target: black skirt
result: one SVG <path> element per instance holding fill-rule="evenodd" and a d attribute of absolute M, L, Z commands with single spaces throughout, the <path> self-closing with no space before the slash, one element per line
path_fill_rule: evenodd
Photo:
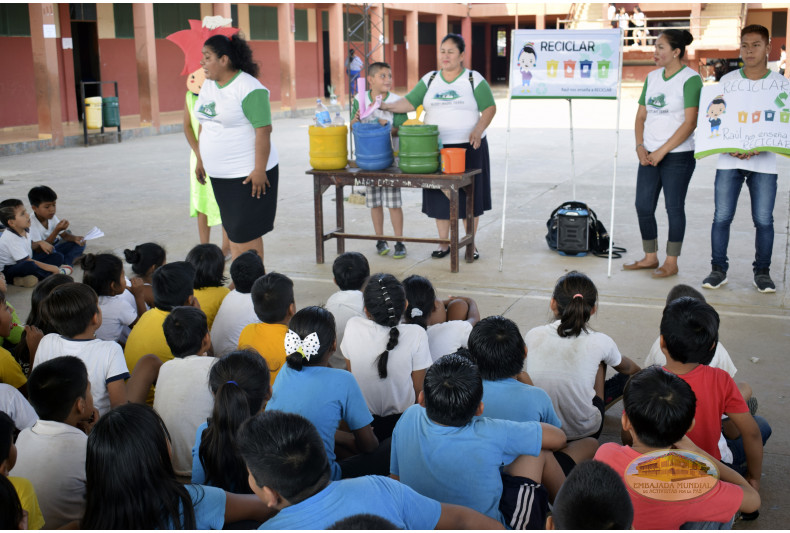
<path fill-rule="evenodd" d="M 278 165 L 265 172 L 271 187 L 266 187 L 266 193 L 257 198 L 252 196 L 252 183 L 242 184 L 246 177 L 234 178 L 210 178 L 215 197 L 220 211 L 223 226 L 227 233 L 230 241 L 236 243 L 245 243 L 259 238 L 273 229 L 276 212 L 279 169 Z"/>
<path fill-rule="evenodd" d="M 483 171 L 475 176 L 474 203 L 474 216 L 477 217 L 492 209 L 490 167 L 490 162 L 487 137 L 481 140 L 480 148 L 474 150 L 469 143 L 447 144 L 443 148 L 466 148 L 465 165 L 467 169 L 474 169 L 478 168 Z M 432 189 L 422 189 L 423 199 L 422 212 L 431 218 L 449 220 L 449 200 L 442 190 Z M 462 189 L 459 193 L 459 219 L 463 219 L 466 215 L 466 194 Z"/>

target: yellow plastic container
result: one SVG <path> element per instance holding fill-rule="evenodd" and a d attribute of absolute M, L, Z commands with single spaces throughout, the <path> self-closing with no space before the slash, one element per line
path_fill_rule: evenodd
<path fill-rule="evenodd" d="M 348 155 L 347 142 L 348 130 L 346 126 L 332 126 L 328 127 L 310 126 L 309 130 L 310 150 L 309 148 L 310 164 L 314 170 L 336 170 L 345 168 L 348 163 Z"/>
<path fill-rule="evenodd" d="M 88 129 L 100 129 L 102 126 L 102 97 L 89 97 L 85 99 L 85 121 L 86 119 Z"/>

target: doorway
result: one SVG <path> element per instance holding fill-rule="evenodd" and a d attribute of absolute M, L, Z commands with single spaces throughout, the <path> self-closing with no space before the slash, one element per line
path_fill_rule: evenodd
<path fill-rule="evenodd" d="M 81 98 L 80 81 L 91 82 L 101 81 L 98 41 L 98 35 L 96 13 L 96 4 L 69 4 L 73 50 L 75 88 L 78 116 L 81 122 L 84 118 L 84 103 Z M 85 89 L 85 97 L 99 96 L 100 92 L 98 85 L 88 85 Z"/>

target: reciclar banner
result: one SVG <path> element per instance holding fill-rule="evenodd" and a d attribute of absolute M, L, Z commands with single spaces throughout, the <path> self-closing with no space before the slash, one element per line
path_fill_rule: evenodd
<path fill-rule="evenodd" d="M 583 98 L 616 99 L 620 73 L 620 58 L 621 34 L 619 29 L 601 30 L 514 30 L 510 72 L 510 89 L 512 98 Z"/>
<path fill-rule="evenodd" d="M 701 94 L 695 139 L 695 157 L 699 159 L 716 153 L 731 152 L 770 151 L 790 156 L 790 80 L 783 78 L 779 80 L 774 76 L 758 80 L 750 80 L 745 78 L 703 87 Z"/>

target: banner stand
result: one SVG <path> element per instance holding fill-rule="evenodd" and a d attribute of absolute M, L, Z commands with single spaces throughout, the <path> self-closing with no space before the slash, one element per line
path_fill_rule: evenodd
<path fill-rule="evenodd" d="M 573 122 L 572 101 L 571 97 L 567 99 L 569 106 L 570 137 L 571 157 L 571 171 L 572 193 L 572 198 L 575 202 L 576 198 L 575 169 L 575 158 L 574 137 Z"/>
<path fill-rule="evenodd" d="M 621 104 L 622 77 L 623 59 L 623 46 L 619 47 L 619 81 L 617 89 L 617 101 L 616 124 L 615 143 L 612 186 L 611 210 L 609 230 L 610 241 L 608 259 L 607 277 L 611 279 L 613 246 L 614 238 L 614 224 L 615 202 L 617 168 L 619 149 L 620 120 Z M 621 43 L 623 31 L 621 27 Z"/>
<path fill-rule="evenodd" d="M 507 190 L 509 169 L 509 146 L 511 126 L 511 112 L 512 94 L 509 87 L 508 92 L 508 105 L 507 112 L 508 116 L 506 133 L 505 176 L 502 212 L 502 221 L 500 245 L 500 251 L 499 272 L 503 272 L 504 241 L 505 237 L 506 209 Z M 514 49 L 515 41 L 515 33 L 511 31 L 511 54 Z"/>

